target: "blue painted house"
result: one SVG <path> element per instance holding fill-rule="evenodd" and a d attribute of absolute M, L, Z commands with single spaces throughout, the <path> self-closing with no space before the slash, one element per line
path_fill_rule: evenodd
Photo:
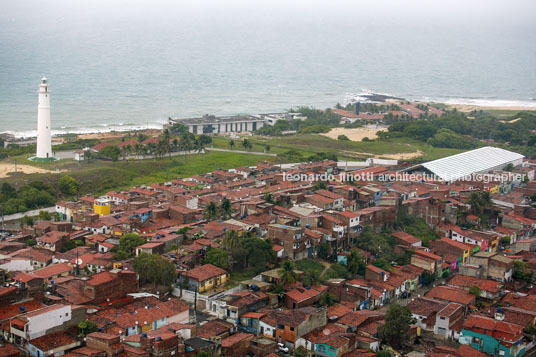
<path fill-rule="evenodd" d="M 505 322 L 482 316 L 471 315 L 464 323 L 459 342 L 470 346 L 484 353 L 491 355 L 507 357 L 518 357 L 525 354 L 527 345 L 522 342 L 523 336 L 523 327 L 515 324 Z"/>

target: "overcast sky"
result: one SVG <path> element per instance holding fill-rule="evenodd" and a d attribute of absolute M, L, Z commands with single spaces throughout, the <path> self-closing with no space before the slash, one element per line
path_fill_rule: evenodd
<path fill-rule="evenodd" d="M 451 0 L 447 1 L 425 0 L 368 0 L 364 1 L 340 0 L 321 1 L 261 0 L 199 0 L 191 1 L 157 0 L 146 1 L 138 0 L 98 0 L 84 1 L 62 0 L 2 0 L 1 23 L 5 31 L 13 22 L 56 27 L 70 26 L 74 31 L 77 26 L 87 26 L 91 24 L 111 25 L 124 22 L 135 23 L 140 26 L 164 24 L 170 21 L 178 21 L 202 27 L 207 23 L 234 25 L 244 24 L 261 26 L 308 23 L 312 22 L 326 25 L 343 23 L 349 21 L 358 21 L 368 24 L 380 24 L 412 26 L 430 26 L 439 24 L 460 25 L 499 26 L 525 26 L 533 29 L 535 25 L 536 0 Z"/>

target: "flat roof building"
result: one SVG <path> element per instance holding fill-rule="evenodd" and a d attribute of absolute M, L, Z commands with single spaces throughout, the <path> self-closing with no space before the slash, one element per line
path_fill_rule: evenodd
<path fill-rule="evenodd" d="M 262 118 L 247 115 L 231 116 L 218 116 L 206 114 L 202 117 L 196 118 L 189 118 L 177 119 L 169 118 L 168 123 L 165 127 L 167 128 L 176 123 L 180 123 L 188 126 L 190 132 L 195 135 L 206 134 L 216 134 L 246 132 L 251 132 L 261 128 L 267 125 L 267 120 Z"/>

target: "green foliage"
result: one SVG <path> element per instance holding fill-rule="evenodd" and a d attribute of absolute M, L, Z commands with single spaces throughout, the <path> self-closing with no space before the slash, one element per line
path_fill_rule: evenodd
<path fill-rule="evenodd" d="M 99 156 L 103 158 L 109 159 L 115 162 L 116 161 L 118 160 L 120 155 L 121 155 L 121 151 L 120 148 L 114 145 L 108 145 L 101 149 L 98 153 Z"/>
<path fill-rule="evenodd" d="M 4 214 L 11 214 L 54 205 L 56 200 L 55 195 L 51 187 L 41 182 L 33 181 L 28 184 L 20 186 L 19 190 L 15 190 L 9 183 L 3 182 L 0 193 L 0 207 Z"/>
<path fill-rule="evenodd" d="M 36 241 L 34 239 L 30 239 L 27 241 L 27 245 L 31 247 L 36 245 Z"/>
<path fill-rule="evenodd" d="M 211 137 L 207 135 L 201 134 L 203 135 L 199 135 L 197 140 L 203 145 L 207 145 L 212 143 L 213 141 Z"/>
<path fill-rule="evenodd" d="M 169 131 L 175 135 L 180 135 L 184 133 L 184 132 L 188 132 L 188 126 L 185 125 L 181 123 L 174 123 L 170 128 L 169 126 Z"/>
<path fill-rule="evenodd" d="M 69 240 L 61 247 L 60 251 L 62 252 L 66 252 L 75 248 L 76 248 L 77 245 L 75 241 L 71 240 Z"/>
<path fill-rule="evenodd" d="M 320 258 L 325 260 L 328 259 L 329 251 L 329 245 L 326 243 L 321 243 L 319 247 L 318 255 L 319 257 Z"/>
<path fill-rule="evenodd" d="M 428 139 L 427 143 L 435 147 L 451 148 L 466 149 L 470 149 L 474 148 L 478 146 L 477 142 L 473 139 L 469 137 L 464 136 L 457 134 L 451 130 L 446 128 L 442 128 L 437 131 L 434 136 Z"/>
<path fill-rule="evenodd" d="M 326 183 L 322 181 L 318 181 L 313 185 L 311 189 L 313 192 L 319 190 L 323 190 L 327 188 Z"/>
<path fill-rule="evenodd" d="M 482 192 L 472 192 L 469 197 L 468 202 L 471 207 L 472 211 L 477 215 L 481 215 L 488 211 L 492 208 L 493 204 L 492 202 L 490 193 L 486 191 Z"/>
<path fill-rule="evenodd" d="M 127 233 L 120 238 L 119 243 L 117 247 L 115 258 L 117 260 L 123 260 L 134 256 L 135 252 L 135 248 L 147 242 L 145 238 L 140 237 L 137 233 Z"/>
<path fill-rule="evenodd" d="M 228 269 L 229 263 L 229 254 L 225 250 L 218 248 L 211 248 L 207 251 L 207 255 L 203 262 L 203 264 L 211 264 L 219 267 L 223 269 Z"/>
<path fill-rule="evenodd" d="M 294 356 L 297 357 L 307 357 L 308 355 L 308 353 L 306 349 L 302 346 L 299 346 L 294 352 Z"/>
<path fill-rule="evenodd" d="M 415 323 L 415 321 L 410 310 L 407 306 L 403 306 L 396 304 L 390 304 L 385 319 L 385 323 L 378 328 L 378 335 L 382 342 L 396 349 L 399 349 L 405 346 L 409 343 L 409 333 L 411 324 Z"/>
<path fill-rule="evenodd" d="M 407 215 L 405 209 L 401 208 L 399 211 L 395 225 L 395 227 L 422 240 L 424 246 L 428 246 L 429 241 L 439 237 L 428 225 L 425 221 L 419 218 L 412 216 Z"/>
<path fill-rule="evenodd" d="M 321 297 L 319 301 L 319 304 L 323 306 L 332 306 L 337 302 L 336 298 L 337 297 L 329 292 L 325 292 Z"/>
<path fill-rule="evenodd" d="M 377 267 L 386 271 L 391 271 L 392 269 L 391 265 L 383 258 L 379 258 L 375 260 L 374 261 L 372 264 Z"/>
<path fill-rule="evenodd" d="M 313 133 L 326 133 L 330 131 L 332 129 L 328 126 L 324 125 L 313 125 L 304 128 L 300 130 L 300 133 L 304 134 Z"/>
<path fill-rule="evenodd" d="M 421 275 L 422 279 L 422 285 L 427 286 L 431 285 L 436 279 L 436 276 L 433 274 L 426 271 Z"/>
<path fill-rule="evenodd" d="M 350 274 L 344 265 L 337 263 L 335 263 L 330 266 L 330 268 L 326 270 L 322 276 L 322 280 L 326 280 L 336 278 L 344 279 L 348 279 L 350 276 Z"/>
<path fill-rule="evenodd" d="M 79 336 L 84 337 L 88 334 L 97 331 L 98 327 L 95 323 L 89 320 L 84 320 L 86 321 L 82 321 L 78 324 L 79 332 Z"/>
<path fill-rule="evenodd" d="M 295 272 L 295 264 L 291 261 L 287 260 L 282 263 L 281 268 L 278 272 L 278 274 L 280 281 L 283 285 L 286 285 L 294 282 L 297 280 L 297 276 Z"/>
<path fill-rule="evenodd" d="M 525 262 L 520 260 L 516 260 L 514 263 L 514 278 L 518 280 L 523 280 L 527 282 L 527 283 L 531 283 L 533 280 L 534 271 L 533 270 L 528 268 L 528 263 Z"/>
<path fill-rule="evenodd" d="M 344 141 L 350 141 L 350 139 L 345 135 L 342 134 L 338 136 L 337 139 L 337 140 Z"/>
<path fill-rule="evenodd" d="M 384 350 L 380 350 L 376 352 L 376 357 L 389 357 L 390 355 L 388 351 Z"/>
<path fill-rule="evenodd" d="M 158 284 L 167 285 L 171 285 L 174 281 L 176 277 L 176 270 L 174 264 L 157 254 L 148 254 L 142 253 L 132 261 L 134 269 L 139 275 L 140 280 L 147 282 L 152 283 L 156 286 Z"/>
<path fill-rule="evenodd" d="M 470 287 L 469 292 L 469 294 L 471 294 L 477 297 L 480 297 L 481 291 L 479 287 L 475 285 L 475 286 Z"/>
<path fill-rule="evenodd" d="M 394 252 L 394 240 L 389 232 L 376 233 L 370 226 L 365 226 L 358 239 L 357 243 L 357 247 L 361 249 L 369 252 L 377 256 L 381 256 L 386 259 L 390 261 L 395 259 Z"/>
<path fill-rule="evenodd" d="M 61 192 L 68 195 L 72 195 L 76 194 L 79 190 L 80 186 L 80 184 L 77 180 L 72 177 L 67 175 L 63 175 L 58 181 L 58 186 Z"/>
<path fill-rule="evenodd" d="M 50 220 L 52 219 L 52 215 L 47 211 L 45 211 L 43 210 L 39 212 L 38 217 L 39 220 Z"/>
<path fill-rule="evenodd" d="M 312 286 L 320 283 L 320 276 L 325 267 L 322 264 L 316 260 L 307 258 L 295 262 L 296 268 L 301 271 L 303 271 L 303 274 L 301 278 L 301 281 L 304 286 Z"/>
<path fill-rule="evenodd" d="M 33 217 L 30 217 L 25 215 L 25 216 L 21 218 L 19 223 L 20 223 L 21 228 L 25 226 L 32 227 L 33 227 L 34 223 L 34 221 Z"/>
<path fill-rule="evenodd" d="M 502 237 L 500 241 L 501 246 L 503 246 L 504 247 L 509 245 L 511 240 L 511 238 L 507 236 L 503 237 Z"/>
<path fill-rule="evenodd" d="M 365 273 L 366 265 L 364 257 L 361 254 L 356 248 L 352 248 L 354 249 L 351 249 L 350 254 L 347 258 L 347 268 L 349 272 L 353 275 L 362 275 L 362 277 Z"/>
<path fill-rule="evenodd" d="M 223 245 L 231 258 L 231 267 L 237 270 L 244 270 L 249 268 L 253 270 L 256 274 L 266 270 L 267 266 L 271 265 L 276 261 L 276 257 L 275 253 L 272 249 L 269 241 L 263 240 L 247 234 L 239 235 L 236 231 L 232 230 L 226 232 L 223 242 Z"/>

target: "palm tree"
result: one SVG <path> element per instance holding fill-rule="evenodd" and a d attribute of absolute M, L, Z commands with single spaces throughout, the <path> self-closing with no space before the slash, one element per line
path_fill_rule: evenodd
<path fill-rule="evenodd" d="M 134 146 L 133 150 L 135 154 L 137 159 L 142 155 L 144 148 L 142 144 L 138 143 L 137 142 Z"/>
<path fill-rule="evenodd" d="M 247 149 L 249 147 L 249 143 L 248 139 L 244 139 L 242 142 L 242 147 L 243 145 L 244 149 Z"/>
<path fill-rule="evenodd" d="M 288 260 L 287 260 L 283 262 L 283 263 L 280 270 L 278 271 L 278 275 L 282 284 L 285 285 L 295 282 L 297 278 L 297 276 L 294 270 L 295 267 L 293 262 Z"/>
<path fill-rule="evenodd" d="M 319 301 L 320 305 L 327 306 L 333 306 L 336 302 L 336 297 L 332 294 L 328 292 L 325 292 L 321 297 Z"/>
<path fill-rule="evenodd" d="M 164 129 L 163 132 L 160 137 L 161 141 L 163 141 L 163 144 L 162 144 L 165 149 L 166 153 L 170 154 L 169 155 L 170 160 L 171 158 L 171 145 L 170 143 L 171 139 L 169 129 Z"/>
<path fill-rule="evenodd" d="M 216 204 L 212 201 L 211 201 L 206 207 L 204 212 L 205 218 L 211 220 L 217 218 L 218 214 L 218 208 Z"/>
<path fill-rule="evenodd" d="M 232 207 L 231 202 L 229 199 L 225 198 L 222 202 L 220 206 L 220 209 L 222 213 L 224 218 L 227 218 L 231 216 L 232 214 Z"/>
<path fill-rule="evenodd" d="M 194 135 L 189 132 L 184 132 L 181 136 L 179 143 L 180 150 L 184 152 L 185 157 L 185 161 L 188 153 L 188 152 L 192 150 L 193 144 L 192 136 Z"/>
<path fill-rule="evenodd" d="M 232 150 L 235 144 L 234 140 L 231 139 L 229 142 L 229 144 L 231 148 L 231 150 Z"/>
<path fill-rule="evenodd" d="M 469 197 L 468 202 L 470 205 L 472 209 L 475 214 L 479 214 L 483 213 L 485 204 L 483 201 L 481 196 L 479 192 L 472 192 Z"/>

